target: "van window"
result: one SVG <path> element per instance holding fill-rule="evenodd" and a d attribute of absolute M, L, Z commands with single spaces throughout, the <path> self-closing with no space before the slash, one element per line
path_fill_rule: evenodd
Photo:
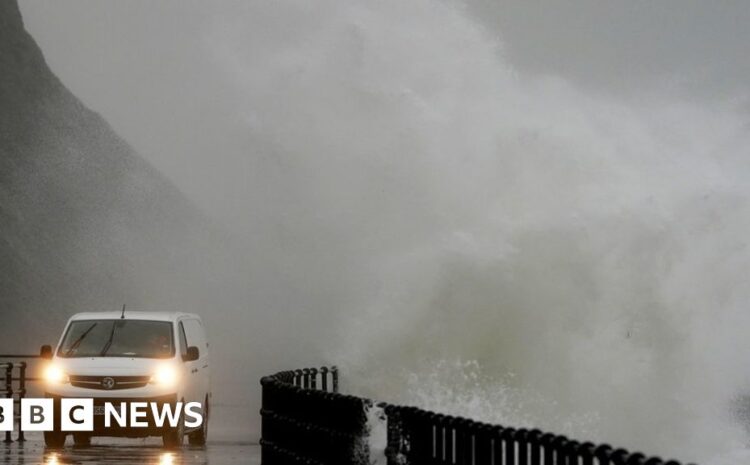
<path fill-rule="evenodd" d="M 202 358 L 206 351 L 208 346 L 203 327 L 198 320 L 191 319 L 189 320 L 183 320 L 188 345 L 198 347 Z"/>
<path fill-rule="evenodd" d="M 58 352 L 58 356 L 67 358 L 84 357 L 118 357 L 141 358 L 168 358 L 174 355 L 172 324 L 164 321 L 156 321 L 117 319 L 115 320 L 78 320 L 71 322 L 60 346 Z"/>
<path fill-rule="evenodd" d="M 187 356 L 187 350 L 188 346 L 185 333 L 184 327 L 182 322 L 180 322 L 178 331 L 179 333 L 180 345 L 180 349 L 181 355 L 183 358 Z"/>

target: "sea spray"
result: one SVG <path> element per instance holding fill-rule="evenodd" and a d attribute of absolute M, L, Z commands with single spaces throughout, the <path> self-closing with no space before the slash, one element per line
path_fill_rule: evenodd
<path fill-rule="evenodd" d="M 744 443 L 745 433 L 732 419 L 730 400 L 748 389 L 750 294 L 743 278 L 750 273 L 748 176 L 746 117 L 730 103 L 703 107 L 656 96 L 647 101 L 625 101 L 580 89 L 556 77 L 525 75 L 504 59 L 501 43 L 454 1 L 384 1 L 247 3 L 234 16 L 219 19 L 209 41 L 226 76 L 222 84 L 238 95 L 234 118 L 244 129 L 248 168 L 250 238 L 263 263 L 273 265 L 276 290 L 254 299 L 284 307 L 286 318 L 305 330 L 301 337 L 323 357 L 341 362 L 351 390 L 383 401 L 418 403 L 442 410 L 519 423 L 679 458 L 704 461 Z M 473 384 L 467 384 L 450 368 L 453 360 L 470 361 Z"/>

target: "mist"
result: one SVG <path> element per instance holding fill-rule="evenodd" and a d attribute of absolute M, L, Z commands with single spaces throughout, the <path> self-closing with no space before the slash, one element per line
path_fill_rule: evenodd
<path fill-rule="evenodd" d="M 29 3 L 22 5 L 30 30 L 65 83 L 90 106 L 101 112 L 140 153 L 165 173 L 226 234 L 208 263 L 196 259 L 194 273 L 217 285 L 216 294 L 198 296 L 212 339 L 218 402 L 244 405 L 247 436 L 257 437 L 258 378 L 272 370 L 339 363 L 349 392 L 517 426 L 533 426 L 680 458 L 726 463 L 743 452 L 747 433 L 735 417 L 735 399 L 748 391 L 748 294 L 743 278 L 750 272 L 749 225 L 746 91 L 732 68 L 717 76 L 699 72 L 703 54 L 664 70 L 637 74 L 637 84 L 607 86 L 607 68 L 589 69 L 596 59 L 572 67 L 536 66 L 517 58 L 529 43 L 504 37 L 503 23 L 480 13 L 493 8 L 483 3 L 384 0 L 376 2 L 299 1 L 228 3 L 206 7 L 196 3 Z M 69 44 L 86 44 L 71 53 Z"/>

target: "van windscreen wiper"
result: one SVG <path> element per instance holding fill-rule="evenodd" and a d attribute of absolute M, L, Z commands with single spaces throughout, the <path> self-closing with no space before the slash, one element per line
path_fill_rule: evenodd
<path fill-rule="evenodd" d="M 117 323 L 118 322 L 114 321 L 112 323 L 112 327 L 108 340 L 102 349 L 99 355 L 100 356 L 104 356 L 111 346 L 116 327 L 117 327 Z"/>
<path fill-rule="evenodd" d="M 98 323 L 95 322 L 84 332 L 74 341 L 65 353 L 66 357 L 71 355 L 71 353 L 79 347 L 83 340 L 93 329 Z"/>

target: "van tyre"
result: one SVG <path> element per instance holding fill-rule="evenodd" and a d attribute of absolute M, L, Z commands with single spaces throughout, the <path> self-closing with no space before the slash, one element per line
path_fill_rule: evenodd
<path fill-rule="evenodd" d="M 74 445 L 80 447 L 87 447 L 91 445 L 91 437 L 89 434 L 81 433 L 74 433 L 73 436 L 74 441 Z"/>
<path fill-rule="evenodd" d="M 63 448 L 66 438 L 66 434 L 60 431 L 44 431 L 44 439 L 46 447 L 53 448 Z"/>
<path fill-rule="evenodd" d="M 184 414 L 180 413 L 180 416 L 177 423 L 177 426 L 173 428 L 168 428 L 166 432 L 162 435 L 163 445 L 166 448 L 180 448 L 183 444 L 185 434 L 184 419 Z M 182 402 L 184 403 L 184 399 Z"/>
<path fill-rule="evenodd" d="M 209 406 L 208 396 L 206 396 L 204 403 L 203 421 L 200 429 L 189 434 L 188 435 L 188 440 L 190 445 L 198 446 L 202 446 L 206 445 L 208 432 Z"/>

